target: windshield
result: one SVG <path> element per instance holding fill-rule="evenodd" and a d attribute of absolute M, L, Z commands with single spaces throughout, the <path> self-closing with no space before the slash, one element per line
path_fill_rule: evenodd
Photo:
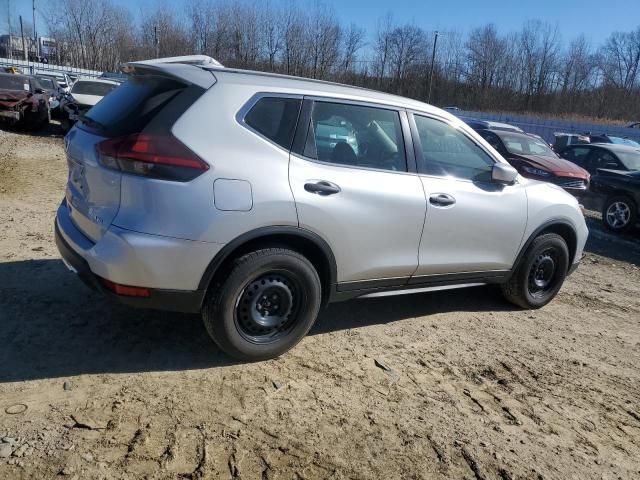
<path fill-rule="evenodd" d="M 29 84 L 27 79 L 23 77 L 14 75 L 4 75 L 0 77 L 0 89 L 12 90 L 25 91 L 30 91 Z"/>
<path fill-rule="evenodd" d="M 71 92 L 72 94 L 91 95 L 104 97 L 110 92 L 117 87 L 117 85 L 99 82 L 84 81 L 80 81 L 73 85 Z"/>
<path fill-rule="evenodd" d="M 508 152 L 517 155 L 538 155 L 556 157 L 555 153 L 550 148 L 544 141 L 524 135 L 513 135 L 501 133 L 500 136 Z"/>
<path fill-rule="evenodd" d="M 51 79 L 38 77 L 38 82 L 42 87 L 42 88 L 51 90 L 54 89 L 54 85 L 52 80 Z"/>
<path fill-rule="evenodd" d="M 626 168 L 630 170 L 640 170 L 640 150 L 636 151 L 630 152 L 616 152 L 617 155 Z"/>
<path fill-rule="evenodd" d="M 609 138 L 613 144 L 627 145 L 635 147 L 640 147 L 640 144 L 630 139 L 618 137 L 614 137 L 610 136 Z"/>

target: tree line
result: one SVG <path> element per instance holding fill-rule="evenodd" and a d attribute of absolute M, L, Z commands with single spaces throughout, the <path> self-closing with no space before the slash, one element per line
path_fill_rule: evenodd
<path fill-rule="evenodd" d="M 139 15 L 108 0 L 49 0 L 47 19 L 48 35 L 57 41 L 59 61 L 84 68 L 116 72 L 121 63 L 137 59 L 194 54 L 210 55 L 229 67 L 247 68 L 342 82 L 381 90 L 422 100 L 428 98 L 430 73 L 433 67 L 432 103 L 470 109 L 524 111 L 629 119 L 640 117 L 640 26 L 633 32 L 614 32 L 600 45 L 592 45 L 584 35 L 566 41 L 561 38 L 558 27 L 536 20 L 527 21 L 518 32 L 501 33 L 492 22 L 465 33 L 454 30 L 438 32 L 436 56 L 431 62 L 436 34 L 412 23 L 399 25 L 390 13 L 379 20 L 374 31 L 368 32 L 356 23 L 342 23 L 332 8 L 323 3 L 304 4 L 289 0 L 273 2 L 252 2 L 245 0 L 188 0 L 184 9 L 177 10 L 173 3 L 158 0 L 142 9 Z"/>

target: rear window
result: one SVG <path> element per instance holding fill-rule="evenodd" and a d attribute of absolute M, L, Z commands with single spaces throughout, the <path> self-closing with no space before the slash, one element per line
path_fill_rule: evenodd
<path fill-rule="evenodd" d="M 244 119 L 245 123 L 262 135 L 279 145 L 288 150 L 291 148 L 301 102 L 300 99 L 277 97 L 264 97 L 257 102 L 246 115 Z"/>
<path fill-rule="evenodd" d="M 83 81 L 75 83 L 71 91 L 72 94 L 90 95 L 99 96 L 105 96 L 117 87 L 117 85 L 98 82 Z"/>
<path fill-rule="evenodd" d="M 139 77 L 132 77 L 90 109 L 86 116 L 101 126 L 100 133 L 107 136 L 128 134 L 141 132 L 154 117 L 177 96 L 187 88 L 184 84 L 170 79 L 146 75 Z M 174 117 L 165 121 L 174 121 L 183 110 L 174 107 Z M 166 124 L 165 128 L 171 125 Z"/>

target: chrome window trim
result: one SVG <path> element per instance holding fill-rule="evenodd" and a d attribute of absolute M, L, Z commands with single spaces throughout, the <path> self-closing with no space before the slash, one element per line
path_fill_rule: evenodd
<path fill-rule="evenodd" d="M 238 124 L 277 148 L 287 153 L 290 153 L 290 149 L 285 148 L 251 127 L 245 120 L 247 115 L 256 104 L 263 98 L 281 98 L 296 99 L 300 100 L 300 104 L 296 121 L 296 128 L 298 123 L 304 95 L 298 94 L 291 94 L 279 92 L 258 92 L 251 96 L 247 101 L 238 111 L 235 116 L 235 119 Z M 294 136 L 295 134 L 295 127 L 294 129 Z"/>

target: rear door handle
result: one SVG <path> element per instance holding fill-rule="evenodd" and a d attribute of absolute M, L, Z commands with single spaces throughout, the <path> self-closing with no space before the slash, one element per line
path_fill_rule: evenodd
<path fill-rule="evenodd" d="M 440 207 L 445 207 L 455 205 L 456 201 L 454 197 L 448 194 L 441 193 L 437 193 L 430 196 L 429 201 L 432 205 Z"/>
<path fill-rule="evenodd" d="M 323 196 L 326 196 L 339 193 L 341 190 L 339 186 L 331 182 L 323 180 L 318 181 L 310 181 L 304 185 L 305 191 Z"/>

